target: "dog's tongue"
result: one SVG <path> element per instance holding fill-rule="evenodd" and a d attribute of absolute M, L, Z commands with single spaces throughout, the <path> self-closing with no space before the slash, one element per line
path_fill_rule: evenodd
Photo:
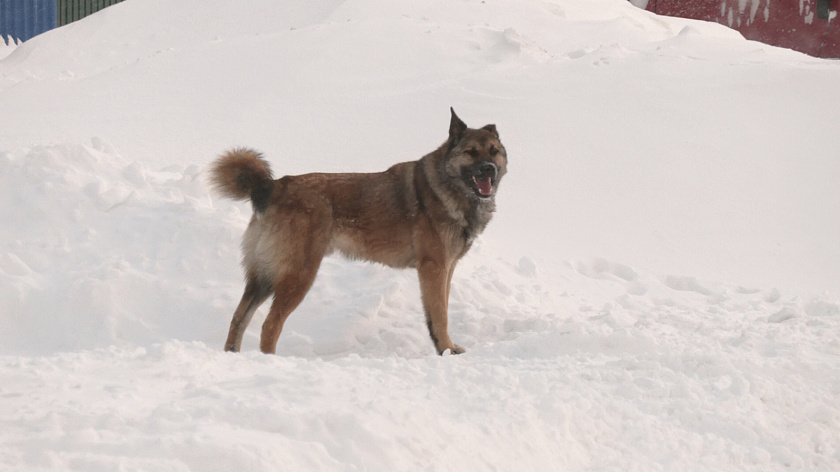
<path fill-rule="evenodd" d="M 476 178 L 475 181 L 478 189 L 481 194 L 486 196 L 491 194 L 492 190 L 492 183 L 491 178 Z"/>

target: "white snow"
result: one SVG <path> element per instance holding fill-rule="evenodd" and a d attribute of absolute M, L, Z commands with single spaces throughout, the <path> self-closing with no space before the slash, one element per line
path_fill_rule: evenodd
<path fill-rule="evenodd" d="M 840 64 L 745 40 L 721 25 L 651 15 L 623 0 L 322 1 L 130 0 L 14 47 L 0 50 L 0 124 L 0 470 L 715 470 L 840 470 L 840 134 Z M 243 288 L 238 247 L 251 208 L 209 194 L 206 165 L 225 149 L 246 144 L 264 152 L 279 175 L 318 171 L 374 171 L 424 155 L 446 139 L 449 105 L 472 127 L 496 122 L 511 159 L 494 219 L 455 272 L 450 305 L 450 333 L 468 352 L 460 356 L 436 357 L 426 331 L 415 273 L 336 258 L 326 258 L 311 292 L 289 320 L 273 357 L 256 352 L 263 309 L 257 313 L 239 355 L 221 352 L 230 318 Z"/>
<path fill-rule="evenodd" d="M 18 45 L 18 41 L 10 37 L 5 37 L 2 35 L 0 35 L 0 59 L 2 59 L 9 55 Z"/>

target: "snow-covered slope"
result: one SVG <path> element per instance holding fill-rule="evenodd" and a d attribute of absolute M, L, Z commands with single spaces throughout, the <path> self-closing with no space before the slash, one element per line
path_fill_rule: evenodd
<path fill-rule="evenodd" d="M 840 299 L 840 136 L 840 64 L 754 43 L 719 25 L 652 16 L 622 0 L 328 1 L 130 0 L 6 50 L 0 64 L 0 468 L 4 470 L 441 470 L 455 468 L 474 470 L 832 470 L 840 467 Z M 238 261 L 239 239 L 251 212 L 248 206 L 218 199 L 207 192 L 205 166 L 225 148 L 247 144 L 264 151 L 277 172 L 373 171 L 424 155 L 446 138 L 449 105 L 472 127 L 496 122 L 510 156 L 509 174 L 499 192 L 497 216 L 455 273 L 450 312 L 452 338 L 469 350 L 464 356 L 437 358 L 425 331 L 415 273 L 334 258 L 325 260 L 313 289 L 286 325 L 275 358 L 255 353 L 261 313 L 257 314 L 240 356 L 220 352 L 230 317 L 243 287 Z"/>

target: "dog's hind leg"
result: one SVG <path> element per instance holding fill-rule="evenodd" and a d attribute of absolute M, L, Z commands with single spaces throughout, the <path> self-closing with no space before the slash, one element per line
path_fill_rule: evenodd
<path fill-rule="evenodd" d="M 309 266 L 293 271 L 288 271 L 280 276 L 274 290 L 274 298 L 268 315 L 263 325 L 260 343 L 260 348 L 263 353 L 272 354 L 276 353 L 276 345 L 286 320 L 291 313 L 302 301 L 316 278 L 322 255 L 313 261 L 309 261 Z"/>
<path fill-rule="evenodd" d="M 234 313 L 230 326 L 228 337 L 225 346 L 225 351 L 238 352 L 240 351 L 244 333 L 256 310 L 268 297 L 272 290 L 271 284 L 249 276 L 245 289 L 240 302 Z"/>
<path fill-rule="evenodd" d="M 275 278 L 275 283 L 273 287 L 274 297 L 269 313 L 263 325 L 260 342 L 260 348 L 263 353 L 272 354 L 276 352 L 276 345 L 286 320 L 293 310 L 299 305 L 314 282 L 322 260 L 326 253 L 331 240 L 330 227 L 332 220 L 329 216 L 328 209 L 313 208 L 304 215 L 294 214 L 288 217 L 289 225 L 300 235 L 289 239 L 281 245 L 288 251 L 283 266 Z"/>

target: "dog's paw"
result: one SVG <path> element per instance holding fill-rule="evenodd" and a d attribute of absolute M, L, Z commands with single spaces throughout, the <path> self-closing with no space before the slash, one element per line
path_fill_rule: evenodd
<path fill-rule="evenodd" d="M 456 355 L 465 353 L 466 351 L 464 348 L 456 344 L 452 344 L 454 345 L 450 348 L 445 349 L 444 351 L 440 353 L 441 356 L 452 355 Z"/>

